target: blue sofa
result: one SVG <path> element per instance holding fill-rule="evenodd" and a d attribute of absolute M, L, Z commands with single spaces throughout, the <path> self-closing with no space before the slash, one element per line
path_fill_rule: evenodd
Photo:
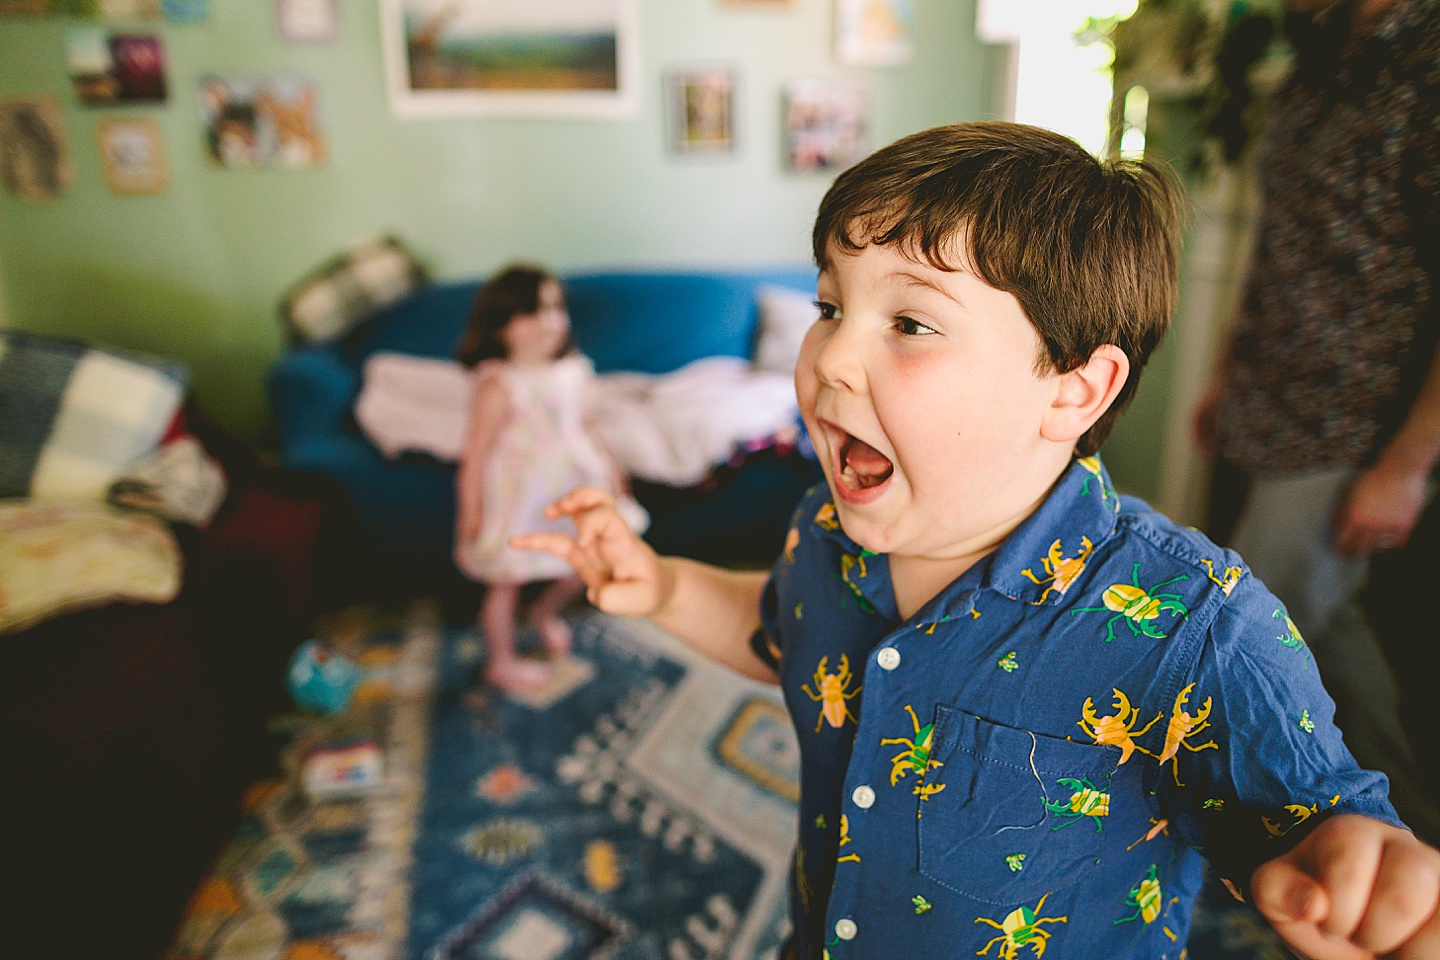
<path fill-rule="evenodd" d="M 478 281 L 431 285 L 386 308 L 339 342 L 294 348 L 277 361 L 269 375 L 269 393 L 280 434 L 280 459 L 286 468 L 315 471 L 337 478 L 350 494 L 359 532 L 358 563 L 386 583 L 419 584 L 456 576 L 450 559 L 454 507 L 453 466 L 419 454 L 388 461 L 359 431 L 351 415 L 366 358 L 378 351 L 397 351 L 425 357 L 451 357 L 465 326 Z M 666 373 L 706 356 L 750 356 L 757 328 L 756 287 L 769 283 L 814 293 L 814 268 L 694 273 L 640 272 L 566 275 L 575 341 L 600 371 Z M 733 565 L 767 565 L 779 552 L 789 514 L 806 488 L 821 477 L 817 465 L 797 453 L 752 455 L 736 468 L 722 470 L 700 489 L 680 490 L 637 482 L 634 493 L 653 515 L 647 538 L 658 551 Z"/>

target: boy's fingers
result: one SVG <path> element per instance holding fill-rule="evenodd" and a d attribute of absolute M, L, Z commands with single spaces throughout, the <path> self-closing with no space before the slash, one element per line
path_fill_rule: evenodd
<path fill-rule="evenodd" d="M 1313 877 L 1304 871 L 1293 855 L 1268 861 L 1256 869 L 1251 881 L 1251 898 L 1256 909 L 1272 924 L 1304 924 L 1317 925 L 1328 914 L 1329 904 L 1325 892 Z"/>
<path fill-rule="evenodd" d="M 517 549 L 532 550 L 551 553 L 568 561 L 588 587 L 594 587 L 608 580 L 609 571 L 571 536 L 558 533 L 534 533 L 517 536 L 510 539 L 509 544 Z"/>
<path fill-rule="evenodd" d="M 578 487 L 563 496 L 549 507 L 545 512 L 552 518 L 567 514 L 573 516 L 598 507 L 614 505 L 614 499 L 608 492 L 592 487 Z"/>
<path fill-rule="evenodd" d="M 1393 954 L 1396 960 L 1432 960 L 1440 955 L 1440 911 L 1433 914 L 1428 922 L 1422 926 L 1402 948 Z"/>
<path fill-rule="evenodd" d="M 1385 844 L 1384 834 L 1371 830 L 1363 818 L 1342 817 L 1325 824 L 1307 839 L 1307 865 L 1328 896 L 1329 909 L 1320 923 L 1320 932 L 1333 940 L 1348 940 L 1354 935 L 1370 903 Z"/>
<path fill-rule="evenodd" d="M 1407 833 L 1400 833 L 1385 844 L 1369 907 L 1353 938 L 1355 943 L 1377 954 L 1388 954 L 1409 941 L 1435 919 L 1436 906 L 1440 899 L 1440 854 L 1424 845 Z M 1415 956 L 1440 956 L 1440 952 Z"/>

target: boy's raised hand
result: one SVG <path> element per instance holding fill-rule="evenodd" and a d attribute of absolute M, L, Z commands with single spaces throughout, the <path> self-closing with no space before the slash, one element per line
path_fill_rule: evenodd
<path fill-rule="evenodd" d="M 509 543 L 516 548 L 548 552 L 568 560 L 587 586 L 587 597 L 592 604 L 609 613 L 648 617 L 661 607 L 673 591 L 673 584 L 655 551 L 634 534 L 616 509 L 614 498 L 608 493 L 591 487 L 580 487 L 570 492 L 546 509 L 549 517 L 570 516 L 576 527 L 576 536 L 559 533 L 535 533 L 513 537 Z"/>
<path fill-rule="evenodd" d="M 1310 960 L 1372 960 L 1377 957 L 1393 957 L 1402 960 L 1436 960 L 1440 954 L 1440 853 L 1417 840 L 1412 833 L 1364 816 L 1340 814 L 1325 821 L 1288 853 L 1262 864 L 1251 877 L 1251 892 L 1254 905 L 1297 954 Z"/>

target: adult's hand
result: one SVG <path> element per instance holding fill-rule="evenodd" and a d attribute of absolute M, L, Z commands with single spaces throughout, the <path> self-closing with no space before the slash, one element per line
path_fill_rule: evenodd
<path fill-rule="evenodd" d="M 1397 466 L 1383 458 L 1378 463 L 1360 474 L 1340 502 L 1335 520 L 1335 545 L 1341 552 L 1367 555 L 1401 547 L 1407 542 L 1425 504 L 1429 474 L 1407 466 Z"/>

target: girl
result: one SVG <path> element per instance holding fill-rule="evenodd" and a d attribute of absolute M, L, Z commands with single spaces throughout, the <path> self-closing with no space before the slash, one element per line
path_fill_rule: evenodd
<path fill-rule="evenodd" d="M 488 281 L 476 300 L 456 359 L 474 370 L 474 398 L 467 442 L 457 475 L 456 564 L 465 575 L 489 585 L 477 619 L 490 648 L 483 678 L 501 689 L 516 690 L 544 684 L 551 675 L 547 665 L 516 657 L 516 611 L 522 584 L 549 579 L 528 611 L 547 653 L 562 657 L 571 647 L 570 629 L 558 613 L 584 589 L 565 560 L 508 546 L 512 535 L 543 529 L 560 530 L 570 521 L 546 519 L 545 506 L 576 485 L 596 486 L 621 494 L 624 480 L 587 425 L 587 399 L 594 368 L 573 347 L 563 289 L 557 279 L 541 269 L 512 265 Z M 632 528 L 643 531 L 647 517 L 629 497 L 621 497 Z"/>

